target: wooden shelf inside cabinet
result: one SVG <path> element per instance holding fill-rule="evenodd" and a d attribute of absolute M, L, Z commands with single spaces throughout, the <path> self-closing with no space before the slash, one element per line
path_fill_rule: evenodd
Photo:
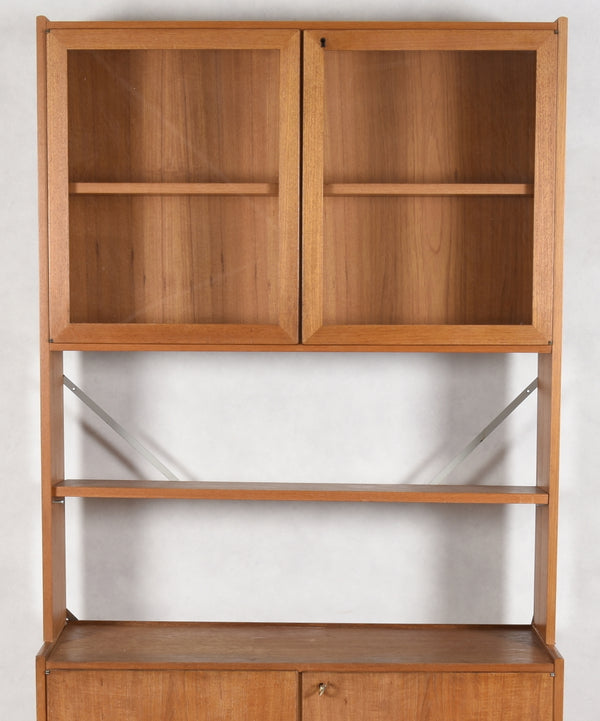
<path fill-rule="evenodd" d="M 533 184 L 529 183 L 329 183 L 324 185 L 323 192 L 324 196 L 435 196 L 488 195 L 492 196 L 513 195 L 533 196 Z"/>
<path fill-rule="evenodd" d="M 278 195 L 278 185 L 274 183 L 171 183 L 157 182 L 153 183 L 117 182 L 106 183 L 98 182 L 70 182 L 68 191 L 73 195 L 211 195 Z"/>
<path fill-rule="evenodd" d="M 241 500 L 268 501 L 302 501 L 408 503 L 473 504 L 528 504 L 545 505 L 549 502 L 547 490 L 533 486 L 512 486 L 361 484 L 271 483 L 146 481 L 69 480 L 54 486 L 53 493 L 56 498 L 80 497 L 85 498 L 170 499 Z"/>
<path fill-rule="evenodd" d="M 551 672 L 554 667 L 553 658 L 530 626 L 427 626 L 306 624 L 107 622 L 69 622 L 47 659 L 47 669 L 171 668 L 251 669 L 338 670 L 374 669 L 381 670 L 526 671 Z"/>

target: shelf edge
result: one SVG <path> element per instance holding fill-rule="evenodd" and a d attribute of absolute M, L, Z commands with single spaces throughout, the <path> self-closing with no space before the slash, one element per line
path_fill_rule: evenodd
<path fill-rule="evenodd" d="M 515 504 L 548 505 L 548 493 L 543 489 L 533 486 L 487 486 L 380 484 L 330 484 L 252 483 L 173 481 L 128 481 L 68 480 L 54 486 L 54 498 L 91 498 L 177 500 L 197 500 L 329 502 L 420 503 L 455 504 Z"/>

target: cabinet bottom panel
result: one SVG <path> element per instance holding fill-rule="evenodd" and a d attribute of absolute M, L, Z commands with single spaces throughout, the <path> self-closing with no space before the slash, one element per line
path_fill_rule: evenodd
<path fill-rule="evenodd" d="M 556 721 L 553 716 L 554 678 L 548 673 L 307 673 L 302 675 L 303 721 L 397 721 L 401 719 L 408 721 Z"/>

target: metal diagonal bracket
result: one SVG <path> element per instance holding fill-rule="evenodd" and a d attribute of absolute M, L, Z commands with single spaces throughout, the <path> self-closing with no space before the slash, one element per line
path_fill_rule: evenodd
<path fill-rule="evenodd" d="M 135 450 L 149 462 L 164 476 L 169 480 L 174 481 L 179 480 L 177 476 L 168 468 L 148 449 L 133 436 L 120 424 L 115 420 L 72 381 L 63 374 L 63 384 L 67 388 L 111 428 Z"/>
<path fill-rule="evenodd" d="M 433 485 L 436 484 L 441 484 L 454 469 L 460 464 L 516 409 L 538 386 L 538 379 L 536 378 L 510 403 L 466 446 L 429 482 Z"/>

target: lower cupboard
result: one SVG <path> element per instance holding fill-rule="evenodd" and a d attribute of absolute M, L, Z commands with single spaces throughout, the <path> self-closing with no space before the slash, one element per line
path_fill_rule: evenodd
<path fill-rule="evenodd" d="M 303 721 L 347 721 L 352 718 L 358 721 L 553 721 L 554 678 L 548 673 L 485 673 L 417 672 L 377 673 L 339 673 L 325 674 L 305 673 L 302 680 Z"/>
<path fill-rule="evenodd" d="M 47 721 L 383 721 L 553 721 L 554 679 L 550 673 L 424 672 L 352 672 L 348 673 L 277 671 L 163 670 L 71 670 L 53 669 L 46 677 Z"/>

